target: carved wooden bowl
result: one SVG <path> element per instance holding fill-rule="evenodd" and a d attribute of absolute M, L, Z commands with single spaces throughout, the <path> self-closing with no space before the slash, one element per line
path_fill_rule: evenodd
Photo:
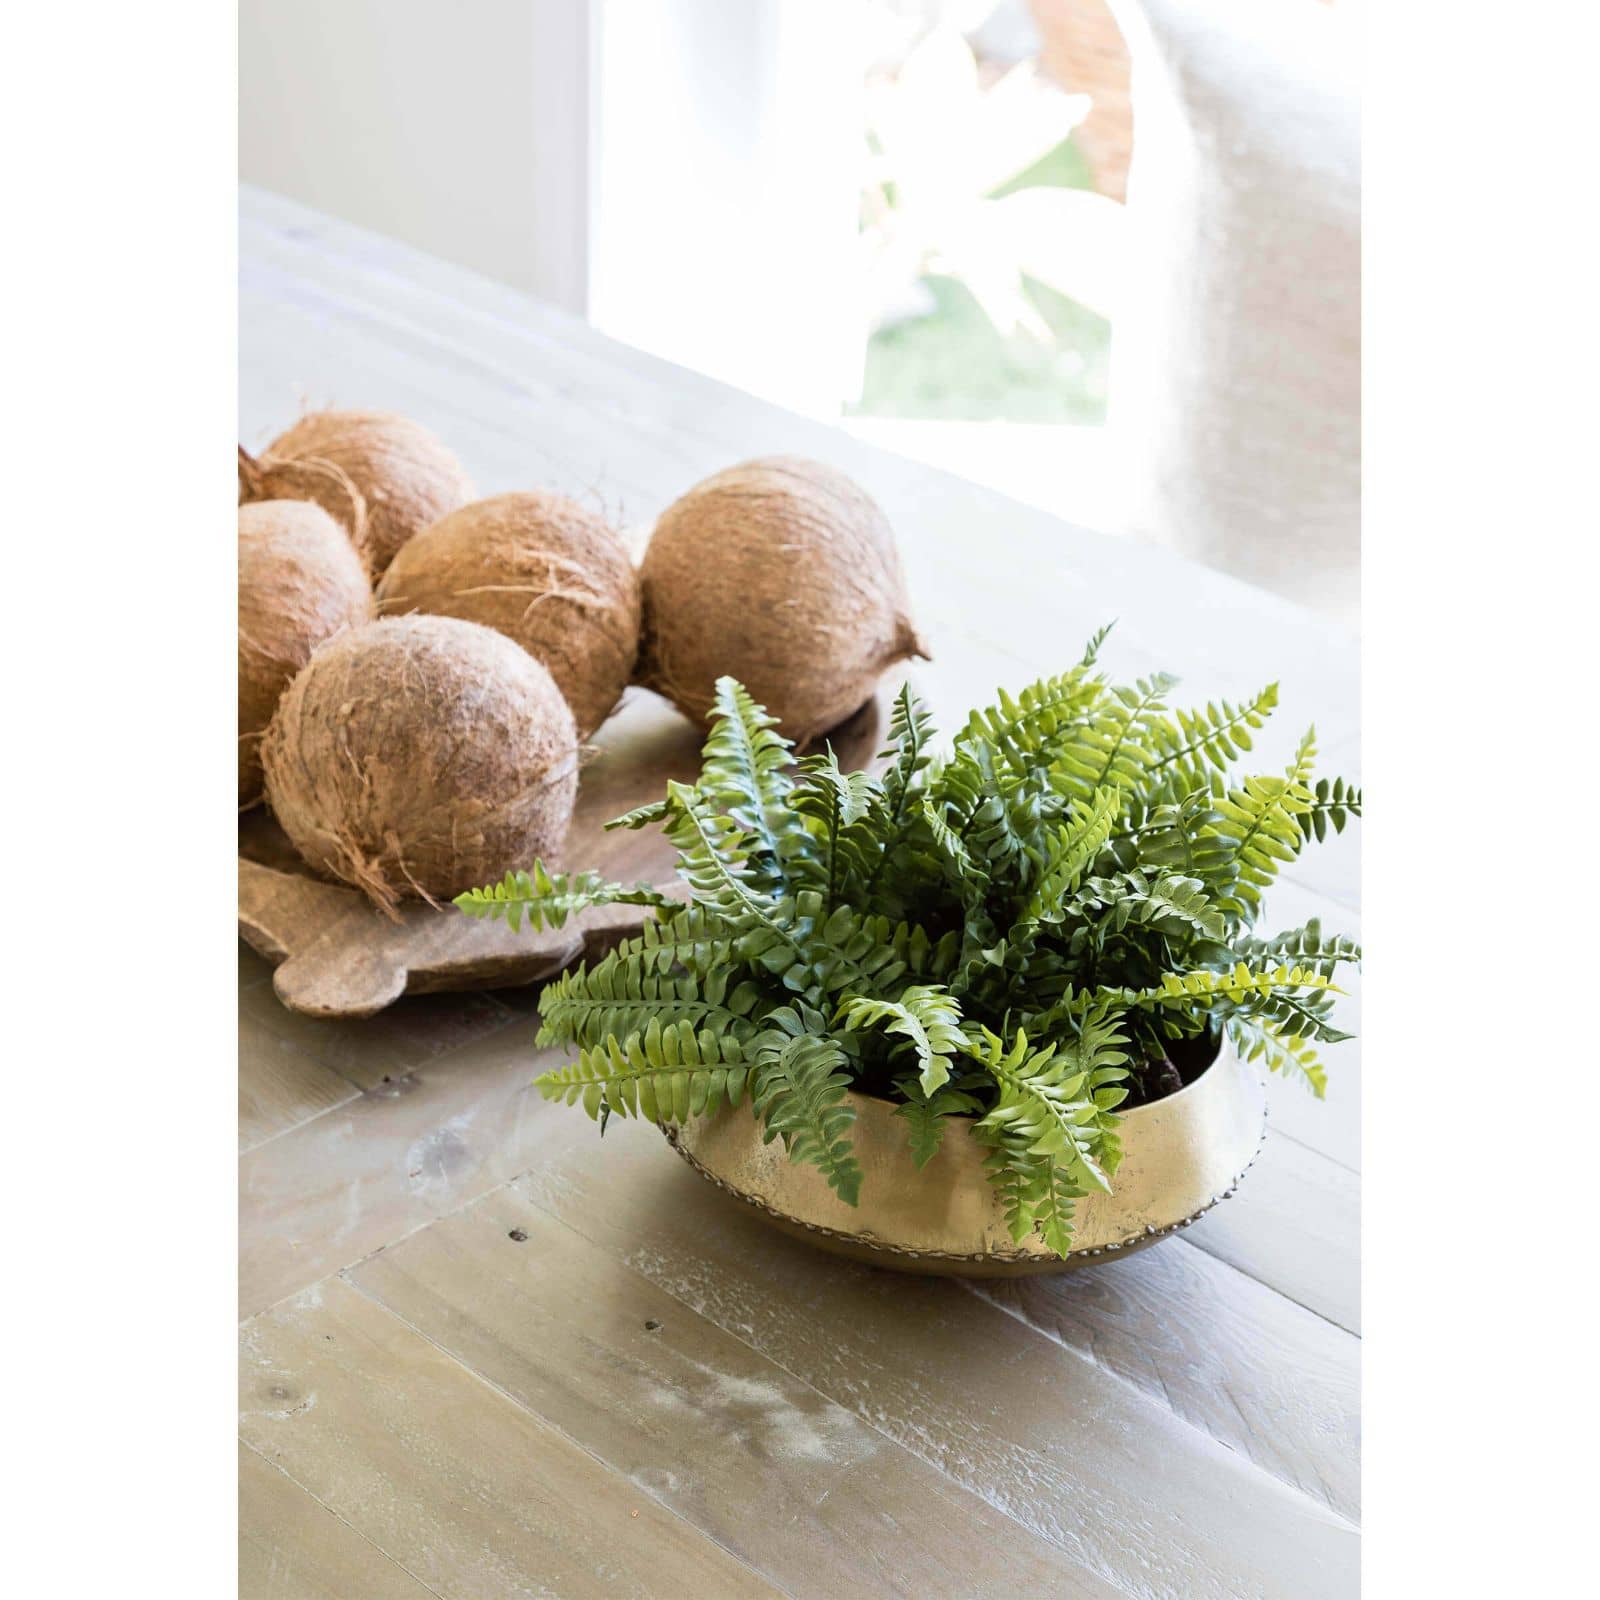
<path fill-rule="evenodd" d="M 1266 1101 L 1261 1075 L 1226 1046 L 1212 1065 L 1182 1091 L 1123 1114 L 1120 1131 L 1124 1153 L 1110 1195 L 1096 1194 L 1076 1202 L 1072 1254 L 1059 1258 L 1035 1235 L 1015 1244 L 982 1166 L 985 1149 L 970 1135 L 971 1119 L 954 1118 L 938 1154 L 920 1172 L 911 1160 L 905 1122 L 885 1099 L 852 1094 L 857 1115 L 851 1138 L 864 1175 L 857 1208 L 837 1198 L 816 1167 L 791 1163 L 780 1140 L 765 1145 L 748 1104 L 663 1131 L 691 1167 L 783 1230 L 833 1252 L 903 1272 L 982 1277 L 1056 1272 L 1111 1260 L 1143 1248 L 1185 1227 L 1233 1192 L 1254 1160 L 1265 1133 Z"/>

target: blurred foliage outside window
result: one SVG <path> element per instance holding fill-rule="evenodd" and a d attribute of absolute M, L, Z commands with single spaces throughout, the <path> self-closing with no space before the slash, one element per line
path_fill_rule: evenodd
<path fill-rule="evenodd" d="M 1123 213 L 1118 202 L 1094 191 L 1090 164 L 1074 131 L 1090 111 L 1090 100 L 1055 88 L 1028 58 L 1009 66 L 980 59 L 956 24 L 936 20 L 896 62 L 880 63 L 868 80 L 868 176 L 863 195 L 861 233 L 867 340 L 861 395 L 850 414 L 908 419 L 1094 424 L 1104 421 L 1111 290 L 1117 280 Z"/>

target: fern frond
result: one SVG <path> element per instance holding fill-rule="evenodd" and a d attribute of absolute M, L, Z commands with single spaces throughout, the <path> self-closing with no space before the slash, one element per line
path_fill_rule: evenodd
<path fill-rule="evenodd" d="M 737 1104 L 745 1089 L 750 1064 L 739 1041 L 730 1034 L 698 1033 L 689 1021 L 664 1025 L 653 1019 L 645 1031 L 620 1040 L 610 1035 L 597 1047 L 582 1050 L 575 1062 L 542 1075 L 534 1081 L 543 1098 L 573 1104 L 581 1101 L 587 1113 L 597 1121 L 603 1113 L 642 1117 L 653 1122 L 681 1121 L 718 1110 L 723 1103 Z"/>
<path fill-rule="evenodd" d="M 1360 817 L 1362 813 L 1362 791 L 1342 778 L 1324 779 L 1319 780 L 1313 788 L 1310 804 L 1296 816 L 1296 821 L 1307 843 L 1314 837 L 1319 842 L 1324 841 L 1330 823 L 1336 833 L 1341 833 L 1350 816 Z"/>
<path fill-rule="evenodd" d="M 800 780 L 793 797 L 794 810 L 811 824 L 809 831 L 821 866 L 817 884 L 830 908 L 851 888 L 860 888 L 872 871 L 880 846 L 871 818 L 883 792 L 876 779 L 866 772 L 843 773 L 831 748 L 805 759 L 800 765 Z"/>
<path fill-rule="evenodd" d="M 1223 771 L 1254 745 L 1250 732 L 1263 726 L 1278 703 L 1278 685 L 1274 682 L 1241 706 L 1223 700 L 1195 710 L 1178 709 L 1151 721 L 1149 729 L 1153 758 L 1149 767 L 1153 774 L 1171 768 L 1197 781 L 1208 766 Z"/>
<path fill-rule="evenodd" d="M 1020 1144 L 1029 1154 L 1047 1156 L 1075 1183 L 1110 1192 L 1109 1179 L 1096 1158 L 1099 1109 L 1087 1093 L 1094 1068 L 1080 1065 L 1082 1052 L 1050 1046 L 1030 1051 L 1026 1035 L 1019 1031 L 1010 1052 L 994 1050 L 977 1056 L 1000 1087 L 999 1102 L 980 1125 L 986 1132 Z M 1106 1067 L 1108 1074 L 1120 1074 L 1120 1067 Z"/>
<path fill-rule="evenodd" d="M 623 829 L 637 831 L 654 824 L 665 822 L 671 813 L 671 803 L 667 798 L 642 805 L 622 815 L 607 821 L 603 826 L 604 831 Z"/>
<path fill-rule="evenodd" d="M 887 832 L 892 832 L 908 813 L 909 800 L 919 778 L 931 760 L 932 720 L 907 683 L 903 683 L 895 699 L 891 713 L 886 747 L 878 753 L 880 759 L 893 759 L 880 780 L 886 813 Z"/>
<path fill-rule="evenodd" d="M 1084 803 L 1101 787 L 1135 788 L 1154 757 L 1149 745 L 1149 729 L 1178 679 L 1161 672 L 1130 687 L 1115 687 L 1100 703 L 1101 708 L 1062 746 L 1050 767 L 1050 781 L 1059 794 Z"/>
<path fill-rule="evenodd" d="M 1111 788 L 1096 790 L 1085 805 L 1076 808 L 1072 819 L 1055 830 L 1043 871 L 1033 889 L 1019 919 L 1026 922 L 1059 921 L 1069 896 L 1077 889 L 1082 877 L 1109 839 L 1122 803 L 1118 790 Z"/>
<path fill-rule="evenodd" d="M 1051 763 L 1062 740 L 1081 725 L 1106 692 L 1104 680 L 1087 676 L 1093 653 L 1086 653 L 1086 659 L 1063 675 L 1041 679 L 1023 689 L 1014 697 L 1002 689 L 994 706 L 973 712 L 954 742 L 958 750 L 986 744 L 1016 776 L 1028 776 Z"/>
<path fill-rule="evenodd" d="M 734 946 L 742 930 L 711 907 L 692 903 L 659 910 L 655 918 L 645 922 L 637 936 L 623 941 L 616 952 L 639 962 L 641 971 L 663 974 L 678 966 L 689 972 L 704 976 L 734 961 Z"/>
<path fill-rule="evenodd" d="M 571 874 L 549 873 L 542 861 L 535 861 L 531 870 L 512 870 L 499 882 L 466 891 L 454 899 L 455 907 L 474 919 L 504 919 L 513 931 L 519 931 L 525 921 L 530 929 L 561 928 L 570 916 L 589 908 L 609 904 L 628 904 L 661 908 L 676 904 L 665 895 L 644 883 L 631 886 L 606 881 L 594 870 Z"/>
<path fill-rule="evenodd" d="M 1238 874 L 1232 841 L 1220 831 L 1225 821 L 1208 787 L 1187 794 L 1177 804 L 1160 802 L 1148 807 L 1136 800 L 1128 806 L 1127 827 L 1112 836 L 1109 847 L 1121 865 L 1128 870 L 1172 871 L 1200 880 L 1225 910 L 1233 904 L 1231 890 Z"/>
<path fill-rule="evenodd" d="M 926 1094 L 918 1077 L 911 1076 L 896 1080 L 895 1086 L 904 1098 L 894 1113 L 907 1121 L 909 1128 L 909 1145 L 915 1166 L 920 1170 L 936 1156 L 943 1143 L 946 1119 L 953 1116 L 965 1116 L 982 1110 L 982 1103 L 972 1094 L 946 1083 L 931 1095 Z"/>
<path fill-rule="evenodd" d="M 1079 664 L 1086 669 L 1094 665 L 1105 640 L 1109 637 L 1116 625 L 1116 618 L 1112 622 L 1102 625 L 1090 636 Z"/>
<path fill-rule="evenodd" d="M 1149 1008 L 1207 1009 L 1224 1003 L 1234 1005 L 1327 992 L 1335 994 L 1343 992 L 1315 967 L 1285 964 L 1270 968 L 1252 969 L 1242 962 L 1225 971 L 1202 970 L 1165 974 L 1159 984 L 1142 990 L 1105 990 L 1105 997 L 1119 1008 Z"/>
<path fill-rule="evenodd" d="M 538 1045 L 571 1044 L 593 1049 L 610 1036 L 621 1038 L 646 1031 L 652 1018 L 666 1024 L 688 1021 L 698 1033 L 747 1040 L 757 1029 L 752 1018 L 761 1000 L 760 988 L 751 981 L 736 982 L 726 965 L 701 977 L 692 972 L 655 971 L 647 954 L 619 947 L 591 968 L 580 967 L 567 971 L 542 989 L 538 1007 L 542 1023 Z"/>
<path fill-rule="evenodd" d="M 1070 911 L 1121 932 L 1131 925 L 1145 926 L 1164 933 L 1192 933 L 1212 943 L 1224 939 L 1227 919 L 1211 903 L 1200 880 L 1170 873 L 1151 880 L 1135 871 L 1113 877 L 1089 879 L 1073 900 Z"/>
<path fill-rule="evenodd" d="M 975 893 L 988 883 L 988 873 L 968 849 L 963 837 L 945 818 L 930 800 L 923 803 L 922 816 L 928 828 L 946 877 L 954 887 L 969 887 Z"/>
<path fill-rule="evenodd" d="M 964 1042 L 959 1004 L 944 989 L 916 984 L 903 990 L 896 1001 L 858 997 L 843 1000 L 836 1017 L 848 1031 L 858 1031 L 885 1023 L 889 1033 L 903 1036 L 910 1041 L 919 1065 L 918 1081 L 925 1095 L 931 1096 L 949 1079 L 951 1059 Z"/>
<path fill-rule="evenodd" d="M 1307 783 L 1315 751 L 1314 730 L 1306 734 L 1285 777 L 1251 777 L 1213 803 L 1221 819 L 1215 826 L 1215 834 L 1225 843 L 1237 875 L 1230 897 L 1231 908 L 1248 921 L 1259 911 L 1263 890 L 1273 882 L 1281 865 L 1294 859 L 1304 840 L 1298 820 L 1315 801 Z"/>
<path fill-rule="evenodd" d="M 697 788 L 716 806 L 726 812 L 753 842 L 751 869 L 766 887 L 781 891 L 787 885 L 789 861 L 804 848 L 803 831 L 787 802 L 794 783 L 787 771 L 792 743 L 777 732 L 777 723 L 733 677 L 723 675 L 715 684 L 711 729 L 702 750 L 702 772 Z"/>
<path fill-rule="evenodd" d="M 1359 964 L 1363 956 L 1360 945 L 1341 935 L 1323 933 L 1319 917 L 1308 920 L 1303 927 L 1289 930 L 1267 938 L 1247 937 L 1236 939 L 1232 946 L 1238 958 L 1248 963 L 1272 958 L 1303 966 L 1310 966 L 1331 979 L 1339 963 Z"/>
<path fill-rule="evenodd" d="M 1252 1018 L 1237 1014 L 1226 1021 L 1225 1028 L 1241 1058 L 1248 1062 L 1264 1061 L 1270 1070 L 1301 1079 L 1319 1099 L 1325 1098 L 1327 1083 L 1326 1072 L 1310 1043 L 1270 1018 Z"/>
<path fill-rule="evenodd" d="M 960 947 L 960 935 L 952 931 L 934 941 L 921 926 L 877 916 L 864 916 L 847 906 L 839 906 L 816 927 L 812 948 L 822 992 L 833 995 L 889 992 L 908 976 L 943 981 L 955 969 Z"/>
<path fill-rule="evenodd" d="M 792 1162 L 809 1162 L 822 1172 L 828 1184 L 847 1204 L 857 1205 L 862 1174 L 847 1138 L 856 1116 L 847 1096 L 850 1079 L 844 1070 L 845 1056 L 836 1041 L 809 1031 L 798 1014 L 791 1010 L 770 1016 L 771 1029 L 757 1044 L 757 1061 L 751 1083 L 752 1103 L 764 1126 L 766 1141 L 782 1136 Z"/>

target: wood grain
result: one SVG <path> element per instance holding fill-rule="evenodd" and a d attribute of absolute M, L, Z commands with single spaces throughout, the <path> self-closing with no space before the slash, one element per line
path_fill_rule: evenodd
<path fill-rule="evenodd" d="M 1232 1264 L 1250 1276 L 1351 1332 L 1360 1333 L 1360 1176 L 1269 1128 L 1269 1133 L 1257 1163 L 1232 1200 L 1207 1214 L 1186 1231 L 1184 1241 Z"/>
<path fill-rule="evenodd" d="M 426 1600 L 436 1595 L 356 1530 L 316 1500 L 281 1469 L 241 1442 L 239 1449 L 239 1600 L 414 1600 Z"/>
<path fill-rule="evenodd" d="M 688 1173 L 660 1168 L 653 1129 L 634 1123 L 609 1131 L 604 1152 L 563 1125 L 543 1141 L 540 1164 L 516 1185 L 527 1197 L 709 1320 L 737 1334 L 756 1349 L 1130 1594 L 1200 1600 L 1348 1594 L 1355 1578 L 1357 1537 L 1350 1522 L 1282 1483 L 1108 1371 L 947 1280 L 913 1278 L 840 1263 L 774 1232 Z"/>
<path fill-rule="evenodd" d="M 456 1362 L 377 1304 L 337 1278 L 244 1328 L 241 1367 L 241 1437 L 270 1463 L 280 1466 L 322 1504 L 440 1595 L 486 1600 L 542 1594 L 581 1597 L 688 1595 L 740 1597 L 779 1595 L 731 1555 Z"/>
<path fill-rule="evenodd" d="M 1359 1516 L 1359 1342 L 1353 1335 L 1250 1279 L 1240 1283 L 1237 1270 L 1180 1239 L 1089 1273 L 1066 1277 L 972 1283 L 969 1289 L 1171 1408 L 1174 1414 L 1354 1522 Z"/>
<path fill-rule="evenodd" d="M 348 1274 L 354 1284 L 633 1483 L 643 1487 L 789 1595 L 827 1600 L 846 1593 L 922 1596 L 932 1570 L 946 1593 L 1109 1597 L 1118 1592 L 1080 1570 L 1063 1554 L 736 1338 L 706 1320 L 512 1190 L 501 1190 L 370 1258 Z"/>
<path fill-rule="evenodd" d="M 537 1159 L 539 1139 L 550 1125 L 549 1111 L 528 1088 L 536 1066 L 532 1022 L 524 1022 L 402 1073 L 244 1155 L 240 1171 L 240 1316 L 251 1316 L 514 1177 Z"/>
<path fill-rule="evenodd" d="M 359 1092 L 346 1079 L 281 1038 L 275 1037 L 251 1017 L 241 1016 L 238 1032 L 239 1145 L 245 1151 L 353 1098 Z"/>
<path fill-rule="evenodd" d="M 240 1013 L 366 1090 L 375 1090 L 449 1052 L 526 1017 L 527 1013 L 490 994 L 479 992 L 408 995 L 371 1019 L 316 1019 L 286 1008 L 268 983 L 240 994 Z"/>

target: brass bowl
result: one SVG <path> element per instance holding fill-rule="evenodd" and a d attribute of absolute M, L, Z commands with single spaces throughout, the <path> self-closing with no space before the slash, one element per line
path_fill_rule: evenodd
<path fill-rule="evenodd" d="M 1182 1091 L 1124 1114 L 1120 1130 L 1124 1154 L 1110 1194 L 1084 1197 L 1076 1204 L 1072 1253 L 1058 1258 L 1036 1234 L 1014 1244 L 998 1200 L 983 1170 L 984 1148 L 971 1135 L 971 1119 L 953 1118 L 939 1153 L 919 1172 L 908 1149 L 906 1124 L 887 1100 L 852 1093 L 857 1115 L 851 1138 L 863 1175 L 858 1208 L 840 1201 L 814 1166 L 791 1164 L 781 1141 L 765 1144 L 747 1101 L 718 1115 L 663 1128 L 670 1143 L 697 1172 L 750 1206 L 773 1225 L 824 1249 L 891 1269 L 922 1274 L 994 1277 L 1065 1271 L 1127 1255 L 1181 1229 L 1231 1194 L 1253 1162 L 1265 1133 L 1266 1097 L 1260 1074 L 1225 1045 L 1215 1062 Z"/>

